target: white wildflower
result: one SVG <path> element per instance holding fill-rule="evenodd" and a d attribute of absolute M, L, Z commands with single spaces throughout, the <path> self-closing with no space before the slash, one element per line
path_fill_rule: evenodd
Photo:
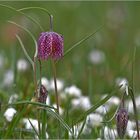
<path fill-rule="evenodd" d="M 121 91 L 125 92 L 123 91 L 125 91 L 127 95 L 129 94 L 128 91 L 128 80 L 125 78 L 117 78 L 116 81 L 116 85 L 120 87 Z"/>
<path fill-rule="evenodd" d="M 127 131 L 132 130 L 134 130 L 136 126 L 136 123 L 133 121 L 128 120 L 127 127 Z"/>
<path fill-rule="evenodd" d="M 4 58 L 0 53 L 0 68 L 3 68 L 4 62 Z"/>
<path fill-rule="evenodd" d="M 46 77 L 42 77 L 41 80 L 42 85 L 48 90 L 50 90 L 49 81 Z"/>
<path fill-rule="evenodd" d="M 87 116 L 87 118 L 86 123 L 92 127 L 99 126 L 100 126 L 102 121 L 103 121 L 103 117 L 99 114 L 97 113 L 93 113 Z"/>
<path fill-rule="evenodd" d="M 22 72 L 26 71 L 29 67 L 29 62 L 28 64 L 27 60 L 23 59 L 19 59 L 17 62 L 17 70 Z"/>
<path fill-rule="evenodd" d="M 110 105 L 119 105 L 120 103 L 120 99 L 118 97 L 114 96 L 113 96 L 106 102 Z"/>
<path fill-rule="evenodd" d="M 14 102 L 18 99 L 18 95 L 16 94 L 12 94 L 14 95 L 11 95 L 9 100 L 8 103 L 10 104 Z"/>
<path fill-rule="evenodd" d="M 14 113 L 15 115 L 17 111 L 13 108 L 9 108 L 5 111 L 4 116 L 8 122 L 11 122 L 14 116 Z"/>
<path fill-rule="evenodd" d="M 109 140 L 109 139 L 114 140 L 116 139 L 117 135 L 117 130 L 115 129 L 110 129 L 109 127 L 105 126 L 104 131 L 104 139 Z"/>
<path fill-rule="evenodd" d="M 62 80 L 58 79 L 56 80 L 57 86 L 57 90 L 60 91 L 64 88 L 64 82 Z M 54 81 L 55 80 L 51 79 L 49 85 L 50 83 L 50 88 L 51 90 L 55 90 Z"/>
<path fill-rule="evenodd" d="M 82 94 L 80 89 L 74 85 L 73 85 L 69 87 L 66 87 L 64 91 L 65 91 L 65 93 L 71 96 L 78 97 L 80 97 Z"/>
<path fill-rule="evenodd" d="M 90 108 L 91 106 L 91 104 L 89 98 L 85 96 L 81 96 L 81 97 L 74 99 L 73 98 L 71 102 L 73 107 L 74 108 L 76 108 L 79 109 L 77 108 L 81 109 L 86 110 Z"/>
<path fill-rule="evenodd" d="M 137 137 L 137 131 L 133 130 L 129 130 L 125 133 L 131 138 L 136 139 Z"/>
<path fill-rule="evenodd" d="M 102 105 L 96 109 L 96 112 L 103 115 L 107 113 L 109 110 L 109 106 L 107 105 Z"/>
<path fill-rule="evenodd" d="M 5 86 L 9 86 L 13 83 L 14 79 L 14 72 L 11 70 L 7 70 L 5 74 L 4 73 L 4 78 L 3 85 Z"/>
<path fill-rule="evenodd" d="M 94 64 L 100 64 L 104 62 L 105 60 L 105 56 L 104 52 L 103 52 L 99 50 L 94 50 L 90 52 L 89 56 L 89 60 Z"/>
<path fill-rule="evenodd" d="M 64 111 L 59 105 L 59 111 L 60 115 L 63 115 Z M 57 105 L 55 104 L 52 105 L 54 106 L 52 107 L 57 108 Z"/>

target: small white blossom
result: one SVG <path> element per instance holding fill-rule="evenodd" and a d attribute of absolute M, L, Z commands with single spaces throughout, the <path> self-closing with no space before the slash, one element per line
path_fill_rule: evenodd
<path fill-rule="evenodd" d="M 18 95 L 16 94 L 12 94 L 14 95 L 11 95 L 8 103 L 10 104 L 14 102 L 18 99 Z"/>
<path fill-rule="evenodd" d="M 42 85 L 48 90 L 50 89 L 49 82 L 49 81 L 46 77 L 42 77 L 41 80 Z"/>
<path fill-rule="evenodd" d="M 118 97 L 114 96 L 113 96 L 106 102 L 110 105 L 119 105 L 120 103 L 120 99 Z"/>
<path fill-rule="evenodd" d="M 125 133 L 131 138 L 136 139 L 137 137 L 137 131 L 133 130 L 129 130 Z"/>
<path fill-rule="evenodd" d="M 103 121 L 103 117 L 99 114 L 97 113 L 93 113 L 87 116 L 87 118 L 86 123 L 92 127 L 99 126 L 100 126 L 102 121 Z"/>
<path fill-rule="evenodd" d="M 94 50 L 90 52 L 89 56 L 89 60 L 94 64 L 100 64 L 104 62 L 105 60 L 105 56 L 104 52 L 103 52 L 99 50 Z"/>
<path fill-rule="evenodd" d="M 13 108 L 9 108 L 5 111 L 4 116 L 8 122 L 11 122 L 13 118 L 14 114 L 16 114 L 17 111 Z"/>
<path fill-rule="evenodd" d="M 56 80 L 57 86 L 57 90 L 60 91 L 64 88 L 64 82 L 62 80 L 58 79 Z M 51 79 L 49 84 L 50 86 L 50 90 L 55 90 L 54 81 L 55 80 Z"/>
<path fill-rule="evenodd" d="M 11 70 L 7 70 L 5 74 L 4 75 L 3 85 L 5 86 L 9 86 L 13 83 L 14 79 L 14 72 Z"/>
<path fill-rule="evenodd" d="M 63 115 L 64 110 L 59 106 L 59 111 L 60 115 Z M 57 108 L 57 105 L 55 104 L 52 105 L 54 106 L 52 107 Z"/>
<path fill-rule="evenodd" d="M 81 96 L 81 97 L 74 99 L 73 98 L 71 102 L 73 107 L 74 108 L 76 108 L 79 109 L 77 108 L 81 109 L 86 110 L 90 108 L 91 106 L 91 104 L 89 98 L 85 96 Z"/>
<path fill-rule="evenodd" d="M 96 112 L 103 115 L 107 113 L 109 110 L 109 106 L 107 105 L 102 105 L 96 109 Z"/>
<path fill-rule="evenodd" d="M 0 53 L 0 68 L 3 68 L 4 62 L 4 58 Z"/>
<path fill-rule="evenodd" d="M 29 66 L 28 62 L 24 59 L 19 59 L 17 62 L 17 70 L 22 72 L 26 71 L 29 67 Z"/>
<path fill-rule="evenodd" d="M 136 126 L 136 123 L 133 121 L 128 120 L 127 127 L 127 131 L 132 130 L 134 130 Z"/>
<path fill-rule="evenodd" d="M 110 129 L 109 127 L 105 126 L 104 131 L 104 139 L 107 140 L 112 139 L 110 140 L 115 140 L 117 136 L 117 130 L 115 129 Z"/>
<path fill-rule="evenodd" d="M 78 97 L 80 97 L 82 94 L 80 89 L 74 85 L 73 85 L 69 87 L 66 87 L 64 91 L 65 91 L 65 93 L 71 96 Z"/>
<path fill-rule="evenodd" d="M 117 78 L 116 81 L 116 85 L 120 87 L 121 91 L 125 92 L 123 91 L 125 91 L 127 95 L 129 94 L 128 91 L 128 80 L 125 78 Z"/>

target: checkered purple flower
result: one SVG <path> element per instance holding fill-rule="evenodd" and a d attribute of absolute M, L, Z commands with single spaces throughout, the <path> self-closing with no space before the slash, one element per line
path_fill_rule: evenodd
<path fill-rule="evenodd" d="M 120 109 L 119 109 L 118 113 L 117 111 L 116 120 L 117 130 L 118 134 L 121 139 L 124 137 L 126 130 L 129 117 L 127 112 L 126 109 L 122 108 Z"/>
<path fill-rule="evenodd" d="M 43 60 L 48 60 L 46 59 L 51 58 L 55 60 L 56 60 L 60 59 L 63 55 L 63 37 L 59 34 L 55 32 L 42 32 L 40 35 L 38 42 L 38 59 Z"/>

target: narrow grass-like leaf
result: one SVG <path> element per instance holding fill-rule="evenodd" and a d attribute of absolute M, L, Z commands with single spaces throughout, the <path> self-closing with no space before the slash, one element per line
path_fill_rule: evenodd
<path fill-rule="evenodd" d="M 38 50 L 37 46 L 37 42 L 33 34 L 27 29 L 21 25 L 18 24 L 14 22 L 9 20 L 8 22 L 17 26 L 25 31 L 30 35 L 34 42 L 36 50 L 35 48 L 35 52 L 34 57 L 37 57 Z"/>
<path fill-rule="evenodd" d="M 39 26 L 40 30 L 43 31 L 44 31 L 43 27 L 33 18 L 32 17 L 27 15 L 19 10 L 17 10 L 14 8 L 10 6 L 6 5 L 0 4 L 0 6 L 7 8 L 20 14 L 31 20 L 33 22 L 38 26 Z"/>
<path fill-rule="evenodd" d="M 50 21 L 50 29 L 52 32 L 52 22 L 53 16 L 48 12 L 49 11 L 44 8 L 40 7 L 26 7 L 24 8 L 18 9 L 18 11 L 29 10 L 33 9 L 37 9 L 42 11 L 46 13 L 47 13 L 48 17 L 49 15 Z"/>
<path fill-rule="evenodd" d="M 26 111 L 26 107 L 28 106 L 25 106 L 22 110 L 22 111 L 17 113 L 15 117 L 14 117 L 12 121 L 8 127 L 8 128 L 5 134 L 4 138 L 6 139 L 7 138 L 11 138 L 11 136 L 13 132 L 16 127 L 16 126 L 18 123 L 20 119 Z"/>
<path fill-rule="evenodd" d="M 78 140 L 83 130 L 86 123 L 86 119 L 85 119 L 82 125 L 77 137 Z"/>
<path fill-rule="evenodd" d="M 7 105 L 9 106 L 17 105 L 26 104 L 30 104 L 42 107 L 46 107 L 47 108 L 56 110 L 57 109 L 51 106 L 49 106 L 43 103 L 38 102 L 26 101 L 18 101 L 20 102 L 17 102 L 13 103 Z"/>
<path fill-rule="evenodd" d="M 51 15 L 48 10 L 44 9 L 46 8 L 38 7 L 25 7 L 17 10 L 18 11 L 29 10 L 34 9 L 38 9 L 43 11 L 49 15 L 50 17 Z"/>
<path fill-rule="evenodd" d="M 76 124 L 85 119 L 89 114 L 93 112 L 99 107 L 109 100 L 116 92 L 117 89 L 114 90 L 108 95 L 100 101 L 93 106 L 88 110 L 80 116 L 79 117 L 74 123 L 75 124 Z"/>
<path fill-rule="evenodd" d="M 89 35 L 85 37 L 79 41 L 75 44 L 70 47 L 64 54 L 64 56 L 70 52 L 76 47 L 77 47 L 85 41 L 87 40 L 98 32 L 103 26 L 102 24 L 98 29 L 97 27 L 97 30 Z"/>
<path fill-rule="evenodd" d="M 50 109 L 46 109 L 49 114 L 50 114 L 58 120 L 59 120 L 61 125 L 69 131 L 72 135 L 73 137 L 74 135 L 71 129 L 67 123 L 65 123 L 65 122 L 59 114 L 58 114 L 54 111 Z"/>
<path fill-rule="evenodd" d="M 33 125 L 29 118 L 28 119 L 28 120 L 33 129 L 35 133 L 38 137 L 39 139 L 39 135 L 37 131 Z"/>
<path fill-rule="evenodd" d="M 46 121 L 47 115 L 46 110 L 44 109 L 40 110 L 43 112 L 41 112 L 42 116 L 41 114 L 42 124 L 42 128 L 41 133 L 42 131 L 41 137 L 42 139 L 46 139 L 46 123 L 47 119 Z"/>
<path fill-rule="evenodd" d="M 18 40 L 21 46 L 24 53 L 31 64 L 34 70 L 34 63 L 31 58 L 27 52 L 21 39 L 17 34 L 16 37 Z"/>

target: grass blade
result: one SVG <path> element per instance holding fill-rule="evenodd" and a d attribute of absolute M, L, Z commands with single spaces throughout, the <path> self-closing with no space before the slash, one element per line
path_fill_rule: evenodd
<path fill-rule="evenodd" d="M 109 100 L 116 92 L 116 89 L 114 90 L 108 95 L 100 101 L 93 106 L 79 117 L 74 123 L 74 125 L 85 119 L 89 114 L 93 112 L 99 107 Z"/>
<path fill-rule="evenodd" d="M 17 105 L 26 104 L 30 104 L 42 107 L 46 107 L 47 108 L 56 110 L 57 109 L 51 106 L 49 106 L 43 103 L 38 102 L 24 101 L 20 101 L 15 103 L 9 104 L 7 105 L 10 106 Z"/>
<path fill-rule="evenodd" d="M 34 42 L 36 48 L 35 51 L 34 57 L 37 57 L 38 51 L 37 44 L 36 40 L 34 36 L 29 30 L 22 26 L 14 22 L 9 20 L 8 22 L 17 26 L 25 31 L 30 35 Z"/>
<path fill-rule="evenodd" d="M 27 52 L 21 39 L 17 34 L 16 37 L 18 40 L 21 46 L 24 53 L 31 64 L 34 70 L 34 63 L 31 58 Z"/>
<path fill-rule="evenodd" d="M 64 56 L 70 52 L 76 47 L 83 43 L 83 42 L 87 40 L 98 32 L 103 26 L 102 24 L 96 31 L 85 37 L 79 41 L 75 44 L 70 47 L 64 54 Z"/>
<path fill-rule="evenodd" d="M 21 112 L 17 113 L 15 117 L 13 119 L 8 128 L 4 137 L 4 139 L 9 138 L 11 138 L 11 136 L 14 130 L 20 119 L 26 111 L 26 107 L 28 106 L 25 106 L 22 110 Z"/>
<path fill-rule="evenodd" d="M 29 118 L 28 119 L 28 120 L 33 129 L 35 133 L 38 137 L 39 139 L 39 135 L 37 131 L 33 125 Z"/>
<path fill-rule="evenodd" d="M 74 135 L 71 129 L 68 125 L 66 122 L 65 124 L 65 122 L 60 115 L 59 115 L 54 111 L 50 109 L 46 109 L 49 114 L 50 114 L 58 120 L 60 121 L 60 124 L 72 134 L 73 137 Z"/>
<path fill-rule="evenodd" d="M 1 4 L 0 5 L 1 6 L 7 8 L 20 14 L 25 16 L 25 17 L 29 19 L 33 22 L 38 26 L 39 26 L 40 30 L 43 31 L 44 31 L 43 27 L 33 18 L 32 17 L 27 15 L 19 10 L 17 10 L 14 8 L 13 7 Z"/>

